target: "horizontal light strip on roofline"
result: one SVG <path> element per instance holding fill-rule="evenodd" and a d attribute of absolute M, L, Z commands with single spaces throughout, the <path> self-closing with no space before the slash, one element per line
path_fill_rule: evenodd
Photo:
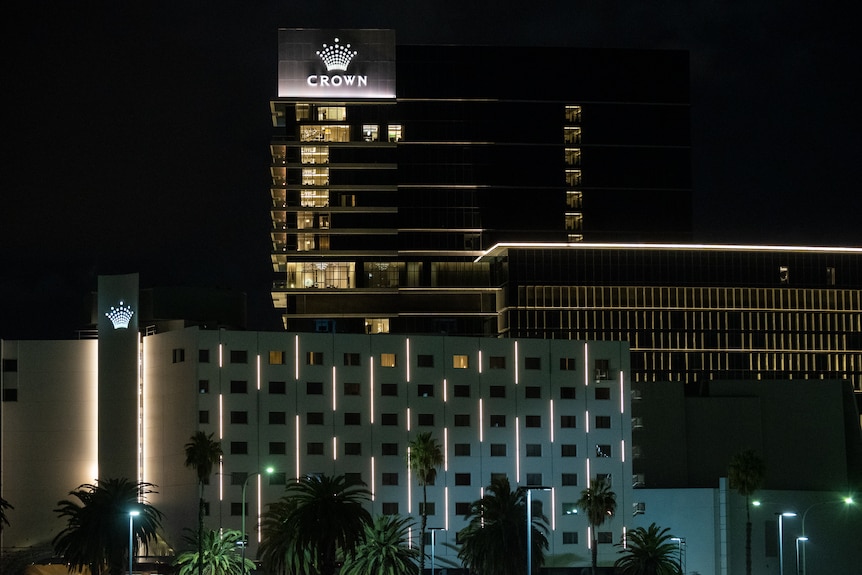
<path fill-rule="evenodd" d="M 849 253 L 862 254 L 862 248 L 856 247 L 802 246 L 738 244 L 701 244 L 667 243 L 589 243 L 579 242 L 575 243 L 547 242 L 516 242 L 512 243 L 497 243 L 473 261 L 480 262 L 486 257 L 495 257 L 505 254 L 508 249 L 571 249 L 584 250 L 593 249 L 616 250 L 628 249 L 639 250 L 659 250 L 708 251 L 739 251 L 772 252 L 840 253 Z"/>

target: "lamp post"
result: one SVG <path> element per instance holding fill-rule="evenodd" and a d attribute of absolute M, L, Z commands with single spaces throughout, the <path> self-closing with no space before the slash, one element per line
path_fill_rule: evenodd
<path fill-rule="evenodd" d="M 808 513 L 812 508 L 822 505 L 842 503 L 846 505 L 851 505 L 855 502 L 852 497 L 848 496 L 839 501 L 835 500 L 816 502 L 806 508 L 802 515 L 801 534 L 801 540 L 806 541 L 808 540 L 805 528 L 805 520 Z M 802 547 L 802 575 L 807 574 L 807 550 L 805 546 Z"/>
<path fill-rule="evenodd" d="M 804 542 L 808 541 L 808 538 L 804 536 L 796 537 L 796 567 L 797 575 L 800 575 L 801 571 L 800 554 L 800 542 L 804 543 Z"/>
<path fill-rule="evenodd" d="M 783 521 L 785 517 L 796 517 L 798 513 L 792 512 L 783 512 L 781 513 L 775 513 L 778 517 L 779 523 L 779 575 L 784 575 L 784 566 L 783 543 Z"/>
<path fill-rule="evenodd" d="M 525 487 L 526 491 L 526 526 L 527 530 L 526 539 L 526 564 L 527 568 L 526 575 L 532 575 L 532 491 L 549 491 L 553 488 L 546 486 L 533 486 L 529 487 Z"/>
<path fill-rule="evenodd" d="M 247 573 L 245 565 L 245 551 L 248 540 L 246 536 L 246 490 L 249 479 L 255 476 L 261 476 L 261 472 L 256 472 L 247 476 L 244 481 L 242 487 L 242 500 L 241 517 L 242 559 L 242 567 L 243 573 Z M 271 467 L 267 467 L 265 471 L 269 475 L 275 470 Z"/>
<path fill-rule="evenodd" d="M 133 567 L 133 553 L 134 549 L 133 544 L 133 523 L 134 517 L 140 515 L 140 511 L 136 510 L 129 511 L 129 569 L 128 574 L 132 575 Z"/>
<path fill-rule="evenodd" d="M 683 555 L 682 548 L 685 543 L 685 538 L 673 537 L 672 536 L 671 541 L 676 541 L 678 545 L 679 567 L 680 575 L 684 575 L 683 560 Z"/>
<path fill-rule="evenodd" d="M 435 569 L 435 563 L 436 535 L 436 531 L 445 530 L 445 527 L 432 527 L 427 529 L 431 532 L 432 545 L 431 558 L 431 575 L 434 575 Z"/>

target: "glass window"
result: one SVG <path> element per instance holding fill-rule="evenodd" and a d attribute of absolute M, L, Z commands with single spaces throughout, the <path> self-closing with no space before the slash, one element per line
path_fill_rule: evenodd
<path fill-rule="evenodd" d="M 562 475 L 561 484 L 564 486 L 578 486 L 578 475 L 574 473 L 563 473 Z"/>
<path fill-rule="evenodd" d="M 230 411 L 230 424 L 248 424 L 248 411 Z"/>
<path fill-rule="evenodd" d="M 470 414 L 455 414 L 454 417 L 454 427 L 470 427 Z"/>
<path fill-rule="evenodd" d="M 530 370 L 537 370 L 541 369 L 541 357 L 525 357 L 525 369 Z"/>
<path fill-rule="evenodd" d="M 490 415 L 490 426 L 495 428 L 506 427 L 506 415 Z"/>
<path fill-rule="evenodd" d="M 460 485 L 467 486 L 471 484 L 471 473 L 455 473 L 455 485 Z"/>
<path fill-rule="evenodd" d="M 541 415 L 525 415 L 525 427 L 530 428 L 541 428 Z"/>
<path fill-rule="evenodd" d="M 470 398 L 470 386 L 465 384 L 456 384 L 453 389 L 453 393 L 455 397 L 465 397 Z"/>
<path fill-rule="evenodd" d="M 525 386 L 525 398 L 530 399 L 541 399 L 541 387 L 537 386 Z"/>
<path fill-rule="evenodd" d="M 611 446 L 608 444 L 596 444 L 596 457 L 607 458 L 611 457 Z"/>
<path fill-rule="evenodd" d="M 324 419 L 323 412 L 306 412 L 306 421 L 307 425 L 324 425 Z"/>
<path fill-rule="evenodd" d="M 344 442 L 344 455 L 361 455 L 361 443 L 357 442 Z"/>
<path fill-rule="evenodd" d="M 418 397 L 434 397 L 434 384 L 418 384 L 417 387 L 417 391 Z"/>
<path fill-rule="evenodd" d="M 610 400 L 610 388 L 604 387 L 595 387 L 595 400 Z"/>
<path fill-rule="evenodd" d="M 329 161 L 329 146 L 302 146 L 300 149 L 300 160 L 302 164 L 327 164 Z"/>
<path fill-rule="evenodd" d="M 398 413 L 381 413 L 381 424 L 385 426 L 394 426 L 398 425 Z"/>
<path fill-rule="evenodd" d="M 394 486 L 398 485 L 398 473 L 387 472 L 382 474 L 382 485 Z"/>
<path fill-rule="evenodd" d="M 269 365 L 281 365 L 285 363 L 285 352 L 281 351 L 271 350 L 269 353 Z"/>
<path fill-rule="evenodd" d="M 502 385 L 491 385 L 489 391 L 490 397 L 495 398 L 506 398 L 506 387 Z"/>
<path fill-rule="evenodd" d="M 310 381 L 306 383 L 306 395 L 323 395 L 323 382 L 310 382 Z"/>
<path fill-rule="evenodd" d="M 286 442 L 269 442 L 269 455 L 282 455 L 286 454 Z"/>
<path fill-rule="evenodd" d="M 453 368 L 458 369 L 465 369 L 469 367 L 469 357 L 466 355 L 453 355 Z"/>
<path fill-rule="evenodd" d="M 608 429 L 611 428 L 611 416 L 596 416 L 595 421 L 595 427 L 598 428 Z"/>
<path fill-rule="evenodd" d="M 526 444 L 526 457 L 542 457 L 542 444 Z"/>
<path fill-rule="evenodd" d="M 270 411 L 268 415 L 268 420 L 269 424 L 274 425 L 282 425 L 286 424 L 286 412 L 282 411 Z"/>
<path fill-rule="evenodd" d="M 361 359 L 359 353 L 344 353 L 343 357 L 344 365 L 347 366 L 357 366 L 361 365 Z"/>
<path fill-rule="evenodd" d="M 560 386 L 560 399 L 576 399 L 576 388 L 571 386 Z"/>
<path fill-rule="evenodd" d="M 565 545 L 569 545 L 578 544 L 578 532 L 563 532 L 563 538 L 562 543 Z"/>
<path fill-rule="evenodd" d="M 398 388 L 397 384 L 391 383 L 385 383 L 381 385 L 381 396 L 398 396 Z"/>
<path fill-rule="evenodd" d="M 268 394 L 286 394 L 286 382 L 282 381 L 268 381 Z"/>
<path fill-rule="evenodd" d="M 323 365 L 323 352 L 307 352 L 306 357 L 306 361 L 307 365 Z"/>
<path fill-rule="evenodd" d="M 417 363 L 418 367 L 434 367 L 434 359 L 433 355 L 427 354 L 419 354 L 417 357 Z"/>
<path fill-rule="evenodd" d="M 324 448 L 322 442 L 308 442 L 307 445 L 307 455 L 324 455 Z"/>
<path fill-rule="evenodd" d="M 382 353 L 380 357 L 380 361 L 381 367 L 396 367 L 396 354 L 392 353 Z"/>
<path fill-rule="evenodd" d="M 360 384 L 355 382 L 346 382 L 343 384 L 344 396 L 360 396 Z"/>
<path fill-rule="evenodd" d="M 418 414 L 417 423 L 421 426 L 434 426 L 434 414 Z"/>
<path fill-rule="evenodd" d="M 247 381 L 241 380 L 232 380 L 230 384 L 230 392 L 233 394 L 243 394 L 247 393 Z"/>
<path fill-rule="evenodd" d="M 389 124 L 387 129 L 389 142 L 397 142 L 402 140 L 403 136 L 403 129 L 401 124 Z"/>
<path fill-rule="evenodd" d="M 560 418 L 560 428 L 576 428 L 576 419 L 577 419 L 575 415 L 562 415 Z"/>
<path fill-rule="evenodd" d="M 471 445 L 468 443 L 455 443 L 454 446 L 454 452 L 455 456 L 471 456 Z"/>
<path fill-rule="evenodd" d="M 361 420 L 360 413 L 356 412 L 346 412 L 344 415 L 344 425 L 361 425 Z"/>
<path fill-rule="evenodd" d="M 381 454 L 385 456 L 398 456 L 398 443 L 382 443 L 381 448 Z"/>
<path fill-rule="evenodd" d="M 300 140 L 303 142 L 350 142 L 350 125 L 304 125 L 300 127 Z"/>
<path fill-rule="evenodd" d="M 561 457 L 577 457 L 577 444 L 561 444 Z"/>
<path fill-rule="evenodd" d="M 560 370 L 566 371 L 570 371 L 575 370 L 575 358 L 560 358 Z"/>
<path fill-rule="evenodd" d="M 490 356 L 489 361 L 489 369 L 506 369 L 506 358 L 503 356 Z"/>
<path fill-rule="evenodd" d="M 378 126 L 374 124 L 363 124 L 362 127 L 363 140 L 367 142 L 378 141 L 379 137 L 378 132 Z"/>
<path fill-rule="evenodd" d="M 248 352 L 245 350 L 231 350 L 229 357 L 230 357 L 230 363 L 240 363 L 242 364 L 247 363 Z"/>
<path fill-rule="evenodd" d="M 490 444 L 490 455 L 493 457 L 505 457 L 507 454 L 507 444 Z"/>

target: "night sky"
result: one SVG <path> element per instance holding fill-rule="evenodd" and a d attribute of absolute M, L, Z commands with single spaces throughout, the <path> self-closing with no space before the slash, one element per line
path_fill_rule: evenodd
<path fill-rule="evenodd" d="M 14 339 L 73 337 L 98 274 L 140 272 L 142 286 L 214 286 L 248 292 L 250 329 L 273 329 L 280 325 L 269 301 L 268 185 L 269 101 L 275 95 L 277 27 L 394 28 L 400 44 L 487 44 L 682 49 L 690 51 L 695 240 L 710 242 L 862 246 L 860 183 L 862 179 L 862 128 L 858 113 L 860 45 L 852 19 L 830 3 L 755 0 L 746 3 L 688 2 L 551 1 L 526 3 L 449 1 L 213 2 L 98 3 L 36 2 L 3 10 L 3 172 L 0 211 L 0 338 Z"/>

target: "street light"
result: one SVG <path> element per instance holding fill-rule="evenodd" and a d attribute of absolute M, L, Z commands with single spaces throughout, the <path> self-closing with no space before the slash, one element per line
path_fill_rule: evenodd
<path fill-rule="evenodd" d="M 527 561 L 527 568 L 526 575 L 532 575 L 532 490 L 543 491 L 549 491 L 553 488 L 546 486 L 532 486 L 530 487 L 525 487 L 527 493 L 526 512 L 526 524 L 527 530 L 526 541 L 527 551 L 526 555 Z"/>
<path fill-rule="evenodd" d="M 784 575 L 784 567 L 783 544 L 783 519 L 786 517 L 796 517 L 798 513 L 792 512 L 783 512 L 781 513 L 775 513 L 778 517 L 779 521 L 779 575 Z"/>
<path fill-rule="evenodd" d="M 684 574 L 683 561 L 683 557 L 682 548 L 685 543 L 685 538 L 673 537 L 672 536 L 671 541 L 676 541 L 678 545 L 679 565 L 680 574 Z"/>
<path fill-rule="evenodd" d="M 798 536 L 800 537 L 796 537 L 796 567 L 797 575 L 799 575 L 801 567 L 800 566 L 800 542 L 804 542 L 808 541 L 808 537 L 802 536 Z M 804 545 L 803 548 L 804 550 Z"/>
<path fill-rule="evenodd" d="M 242 530 L 241 528 L 242 546 L 242 565 L 243 573 L 247 573 L 245 565 L 245 551 L 248 540 L 246 536 L 246 491 L 248 480 L 255 476 L 261 476 L 261 472 L 256 472 L 247 476 L 244 481 L 242 487 L 242 497 L 241 520 Z M 272 474 L 275 468 L 268 467 L 264 470 L 268 474 Z"/>
<path fill-rule="evenodd" d="M 136 510 L 131 510 L 133 511 L 129 511 L 129 569 L 128 574 L 132 575 L 133 567 L 133 521 L 135 517 L 140 515 L 140 511 Z"/>
<path fill-rule="evenodd" d="M 851 496 L 847 496 L 839 500 L 834 500 L 815 502 L 805 509 L 802 515 L 801 536 L 805 542 L 808 540 L 805 529 L 805 520 L 808 513 L 812 508 L 822 505 L 842 503 L 846 505 L 851 505 L 855 502 Z M 805 546 L 803 546 L 802 561 L 802 573 L 803 575 L 807 573 L 807 550 Z"/>
<path fill-rule="evenodd" d="M 447 528 L 441 527 L 432 527 L 427 529 L 431 532 L 432 545 L 431 560 L 431 575 L 434 575 L 435 569 L 435 563 L 436 531 L 443 530 Z"/>

